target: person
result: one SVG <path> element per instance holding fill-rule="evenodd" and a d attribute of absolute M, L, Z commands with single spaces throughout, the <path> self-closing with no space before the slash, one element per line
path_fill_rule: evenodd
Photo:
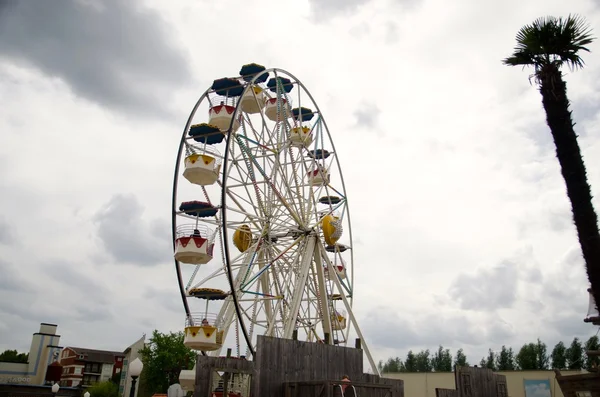
<path fill-rule="evenodd" d="M 348 375 L 343 375 L 341 381 L 341 382 L 345 382 L 347 383 L 351 382 L 350 377 L 349 379 Z M 345 395 L 345 391 L 348 386 L 347 384 L 342 384 L 344 385 L 340 385 L 342 389 L 342 395 Z"/>
<path fill-rule="evenodd" d="M 209 326 L 209 323 L 207 319 L 205 317 L 202 321 L 202 326 Z"/>

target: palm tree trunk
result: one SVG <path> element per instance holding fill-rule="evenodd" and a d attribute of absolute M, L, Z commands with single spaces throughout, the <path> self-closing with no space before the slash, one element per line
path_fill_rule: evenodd
<path fill-rule="evenodd" d="M 557 156 L 561 167 L 561 171 L 567 187 L 567 194 L 571 202 L 573 217 L 582 251 L 588 277 L 596 302 L 600 303 L 600 234 L 598 228 L 597 215 L 593 207 L 590 187 L 587 181 L 586 171 L 574 129 L 566 89 L 566 85 L 562 78 L 562 73 L 555 65 L 551 64 L 544 67 L 538 74 L 543 103 L 547 118 L 547 123 L 550 128 L 555 143 Z"/>

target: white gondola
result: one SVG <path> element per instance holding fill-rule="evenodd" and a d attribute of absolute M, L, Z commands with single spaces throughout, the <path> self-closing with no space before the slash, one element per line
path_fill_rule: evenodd
<path fill-rule="evenodd" d="M 211 146 L 207 146 L 203 148 L 194 148 L 195 152 L 187 156 L 184 163 L 185 167 L 183 174 L 184 177 L 191 183 L 203 186 L 208 186 L 213 184 L 218 180 L 221 168 L 221 156 L 215 148 Z"/>
<path fill-rule="evenodd" d="M 249 114 L 253 114 L 260 113 L 265 106 L 265 95 L 263 89 L 257 86 L 252 86 L 247 89 L 241 99 L 240 106 L 243 111 Z"/>
<path fill-rule="evenodd" d="M 204 314 L 196 315 L 196 314 L 187 318 L 186 322 L 184 340 L 184 345 L 192 350 L 207 351 L 217 350 L 222 346 L 224 331 L 217 321 L 217 314 Z"/>
<path fill-rule="evenodd" d="M 289 139 L 292 146 L 301 147 L 305 147 L 310 145 L 313 140 L 313 136 L 311 128 L 307 126 L 300 126 L 290 129 L 290 137 Z"/>
<path fill-rule="evenodd" d="M 229 129 L 232 120 L 235 113 L 235 106 L 231 105 L 224 104 L 222 101 L 219 105 L 212 106 L 209 110 L 209 119 L 208 124 L 213 125 L 217 127 L 222 131 L 226 131 Z M 237 131 L 240 126 L 240 122 L 237 118 L 232 125 L 232 132 Z"/>
<path fill-rule="evenodd" d="M 335 330 L 343 330 L 345 329 L 347 324 L 346 315 L 346 311 L 342 310 L 343 311 L 338 311 L 336 310 L 331 316 L 331 321 L 332 329 Z"/>
<path fill-rule="evenodd" d="M 321 166 L 317 166 L 317 168 L 313 170 L 308 172 L 307 176 L 307 180 L 310 185 L 317 187 L 325 185 L 329 183 L 329 175 L 327 169 Z"/>
<path fill-rule="evenodd" d="M 265 113 L 266 117 L 273 121 L 282 121 L 292 116 L 291 108 L 285 98 L 271 98 L 266 101 L 265 109 Z"/>
<path fill-rule="evenodd" d="M 203 226 L 197 226 L 185 224 L 177 228 L 175 250 L 174 256 L 177 261 L 188 264 L 206 264 L 213 258 L 214 240 L 214 233 L 209 229 Z"/>
<path fill-rule="evenodd" d="M 345 264 L 341 258 L 340 258 L 336 255 L 337 260 L 332 260 L 332 265 L 335 271 L 336 275 L 338 275 L 340 279 L 345 279 L 346 277 L 346 271 Z M 329 278 L 329 268 L 327 265 L 324 269 L 324 274 L 326 278 Z"/>

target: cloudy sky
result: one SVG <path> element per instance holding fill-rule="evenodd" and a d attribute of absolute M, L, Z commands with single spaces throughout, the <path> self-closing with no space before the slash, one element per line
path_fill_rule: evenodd
<path fill-rule="evenodd" d="M 4 1 L 0 4 L 0 347 L 26 351 L 40 322 L 58 323 L 63 345 L 122 350 L 144 333 L 182 329 L 184 318 L 172 262 L 170 235 L 170 200 L 173 168 L 181 131 L 194 102 L 215 78 L 236 75 L 241 65 L 254 62 L 291 71 L 310 89 L 326 118 L 342 164 L 352 211 L 356 274 L 355 310 L 376 360 L 442 344 L 454 350 L 463 347 L 472 363 L 504 344 L 517 347 L 538 337 L 550 345 L 578 336 L 586 339 L 597 331 L 582 322 L 587 309 L 587 284 L 564 187 L 537 90 L 527 82 L 530 71 L 502 66 L 499 60 L 511 54 L 517 29 L 540 16 L 582 13 L 597 31 L 600 26 L 600 4 L 597 0 L 457 1 L 429 0 L 298 0 L 224 1 L 96 0 Z M 600 46 L 594 43 L 584 71 L 567 74 L 568 89 L 593 192 L 600 198 L 600 154 L 599 119 Z"/>

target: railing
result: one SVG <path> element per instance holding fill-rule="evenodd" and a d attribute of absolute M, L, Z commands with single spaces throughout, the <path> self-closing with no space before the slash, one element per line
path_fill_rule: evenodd
<path fill-rule="evenodd" d="M 314 397 L 392 397 L 392 385 L 356 382 L 345 382 L 329 380 L 322 381 L 284 382 L 284 397 L 305 397 L 309 396 Z M 345 391 L 342 390 L 342 386 L 346 386 Z"/>
<path fill-rule="evenodd" d="M 212 145 L 201 146 L 197 145 L 189 145 L 189 149 L 185 156 L 189 156 L 194 154 L 203 155 L 207 155 L 215 158 L 215 165 L 218 165 L 222 163 L 222 159 L 223 157 L 219 151 Z"/>
<path fill-rule="evenodd" d="M 201 237 L 207 239 L 211 244 L 213 241 L 215 236 L 215 232 L 203 225 L 187 224 L 182 224 L 177 227 L 176 232 L 176 238 L 186 237 L 190 237 L 192 236 L 197 237 Z"/>
<path fill-rule="evenodd" d="M 220 329 L 222 324 L 222 320 L 218 318 L 218 314 L 208 313 L 191 313 L 191 316 L 186 316 L 185 327 L 192 326 L 199 326 L 206 325 L 207 321 L 209 326 L 213 326 Z"/>

